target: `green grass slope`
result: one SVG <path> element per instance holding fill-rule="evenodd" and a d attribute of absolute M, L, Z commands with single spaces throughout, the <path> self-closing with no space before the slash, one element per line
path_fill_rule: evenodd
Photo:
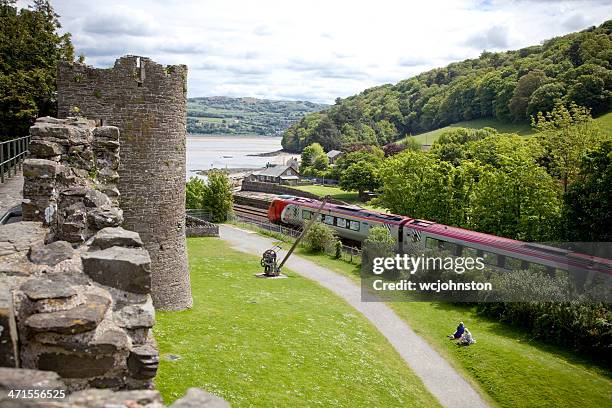
<path fill-rule="evenodd" d="M 481 129 L 485 127 L 490 127 L 496 129 L 501 133 L 516 133 L 523 136 L 530 136 L 536 133 L 528 124 L 519 124 L 502 122 L 491 118 L 479 119 L 468 121 L 458 122 L 448 126 L 409 137 L 413 138 L 422 144 L 433 144 L 439 137 L 443 133 L 454 128 L 460 127 L 474 129 Z M 612 111 L 594 119 L 603 131 L 608 133 L 612 133 Z"/>
<path fill-rule="evenodd" d="M 221 240 L 214 238 L 193 238 L 188 240 L 188 248 L 194 304 L 192 310 L 158 313 L 154 333 L 160 348 L 160 366 L 155 383 L 167 404 L 179 397 L 190 387 L 200 387 L 225 398 L 235 407 L 300 407 L 304 406 L 341 407 L 435 407 L 439 405 L 386 340 L 366 319 L 335 295 L 313 282 L 289 272 L 289 278 L 280 280 L 257 279 L 252 275 L 260 271 L 259 259 L 234 250 Z M 180 359 L 172 361 L 167 357 L 171 354 L 178 355 Z"/>
<path fill-rule="evenodd" d="M 443 303 L 425 302 L 394 302 L 389 305 L 419 334 L 466 377 L 502 407 L 557 407 L 564 406 L 597 407 L 609 406 L 612 399 L 612 374 L 589 359 L 578 356 L 570 351 L 538 342 L 522 331 L 500 323 L 492 319 L 478 315 L 473 307 Z M 360 266 L 333 259 L 326 255 L 312 255 L 300 249 L 298 253 L 314 262 L 359 281 Z M 445 336 L 453 332 L 459 321 L 463 321 L 474 335 L 478 343 L 469 347 L 458 347 Z"/>

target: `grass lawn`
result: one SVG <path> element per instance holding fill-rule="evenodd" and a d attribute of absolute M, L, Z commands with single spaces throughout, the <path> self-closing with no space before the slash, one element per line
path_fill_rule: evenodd
<path fill-rule="evenodd" d="M 288 271 L 289 279 L 268 280 L 255 278 L 253 274 L 260 271 L 259 259 L 233 250 L 224 242 L 215 238 L 189 238 L 188 247 L 194 305 L 191 310 L 176 312 L 158 312 L 154 333 L 159 345 L 161 361 L 155 382 L 167 405 L 181 396 L 190 387 L 199 387 L 223 397 L 236 407 L 299 407 L 303 406 L 366 407 L 386 407 L 401 406 L 434 407 L 439 405 L 381 334 L 363 317 L 342 300 L 317 284 Z M 170 355 L 180 356 L 179 360 L 169 360 Z"/>
<path fill-rule="evenodd" d="M 315 194 L 321 197 L 328 195 L 332 198 L 343 201 L 350 204 L 358 205 L 362 207 L 377 211 L 385 212 L 384 209 L 370 205 L 361 201 L 360 200 L 357 192 L 347 192 L 335 186 L 313 185 L 300 185 L 298 186 L 293 186 L 293 188 Z"/>
<path fill-rule="evenodd" d="M 292 187 L 300 190 L 315 194 L 322 197 L 328 195 L 335 199 L 344 201 L 348 203 L 355 204 L 359 204 L 360 202 L 359 197 L 357 192 L 347 192 L 342 190 L 338 187 L 333 186 L 315 185 L 300 185 Z"/>
<path fill-rule="evenodd" d="M 441 134 L 453 128 L 460 127 L 478 129 L 486 127 L 491 127 L 496 129 L 502 133 L 516 133 L 523 136 L 531 136 L 535 133 L 529 124 L 521 124 L 501 122 L 491 118 L 485 119 L 479 119 L 468 121 L 458 122 L 442 128 L 412 136 L 417 141 L 422 144 L 431 144 L 438 139 Z M 605 132 L 612 133 L 612 112 L 611 112 L 595 118 L 595 122 L 599 124 L 600 128 Z"/>
<path fill-rule="evenodd" d="M 595 122 L 599 124 L 601 130 L 609 134 L 612 134 L 612 112 L 603 115 L 596 118 L 595 117 Z"/>
<path fill-rule="evenodd" d="M 501 406 L 506 407 L 557 407 L 564 406 L 597 407 L 609 406 L 612 399 L 612 373 L 593 362 L 560 348 L 541 343 L 530 338 L 522 331 L 477 314 L 472 307 L 444 303 L 424 302 L 394 302 L 389 304 L 401 318 L 407 321 L 415 331 L 469 379 Z M 323 266 L 359 280 L 359 267 L 347 262 L 335 260 L 325 255 L 312 255 L 299 248 L 297 253 Z M 463 321 L 478 341 L 474 346 L 460 348 L 445 337 L 455 329 L 458 321 Z"/>
<path fill-rule="evenodd" d="M 445 127 L 416 135 L 412 137 L 422 144 L 431 144 L 436 141 L 441 134 L 453 128 L 462 127 L 467 128 L 478 129 L 486 127 L 491 127 L 496 129 L 502 133 L 517 133 L 526 136 L 534 133 L 529 124 L 519 124 L 502 122 L 489 118 L 486 119 L 479 119 L 468 121 L 458 122 Z"/>

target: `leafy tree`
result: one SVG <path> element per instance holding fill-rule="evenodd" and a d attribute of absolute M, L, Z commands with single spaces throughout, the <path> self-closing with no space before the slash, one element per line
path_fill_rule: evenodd
<path fill-rule="evenodd" d="M 509 101 L 508 107 L 514 121 L 518 122 L 523 121 L 527 118 L 527 109 L 529 100 L 532 95 L 540 86 L 546 82 L 546 76 L 544 72 L 538 70 L 532 71 L 520 77 L 515 88 L 513 97 Z"/>
<path fill-rule="evenodd" d="M 596 114 L 604 113 L 611 109 L 612 97 L 612 90 L 607 89 L 603 78 L 593 75 L 582 75 L 577 78 L 575 85 L 573 84 L 568 93 L 568 99 L 581 106 L 591 107 L 593 113 Z"/>
<path fill-rule="evenodd" d="M 357 150 L 350 151 L 341 156 L 336 160 L 336 164 L 333 168 L 333 178 L 340 180 L 343 173 L 352 165 L 357 163 L 366 162 L 371 163 L 376 168 L 380 167 L 384 156 L 383 150 L 377 147 L 367 146 L 357 146 Z"/>
<path fill-rule="evenodd" d="M 544 154 L 542 148 L 535 138 L 527 139 L 515 134 L 493 134 L 483 139 L 470 142 L 465 145 L 465 155 L 468 159 L 477 161 L 483 165 L 489 165 L 495 168 L 500 168 L 509 163 L 517 162 L 524 162 L 535 163 L 537 158 Z"/>
<path fill-rule="evenodd" d="M 454 128 L 442 133 L 432 146 L 430 152 L 441 160 L 446 161 L 458 166 L 467 156 L 467 143 L 480 140 L 488 136 L 497 134 L 497 130 L 490 128 L 477 129 L 459 128 Z"/>
<path fill-rule="evenodd" d="M 409 137 L 407 138 L 406 138 L 402 144 L 403 148 L 406 149 L 413 151 L 421 151 L 422 149 L 422 144 L 419 142 L 414 138 Z M 384 154 L 387 154 L 386 150 Z"/>
<path fill-rule="evenodd" d="M 566 92 L 565 85 L 561 83 L 549 83 L 541 86 L 532 93 L 527 106 L 527 114 L 529 117 L 536 116 L 539 111 L 545 113 L 553 110 L 556 104 L 563 100 L 563 98 Z"/>
<path fill-rule="evenodd" d="M 608 242 L 612 241 L 612 141 L 608 140 L 604 142 L 597 148 L 587 153 L 583 158 L 576 181 L 570 185 L 564 197 L 565 206 L 564 217 L 566 229 L 565 238 L 569 240 L 579 241 Z"/>
<path fill-rule="evenodd" d="M 423 218 L 445 223 L 452 224 L 453 186 L 455 169 L 451 164 L 438 160 L 434 157 L 420 152 L 406 151 L 385 160 L 379 172 L 381 183 L 381 195 L 375 200 L 376 204 L 388 209 L 393 213 L 405 215 L 415 218 Z"/>
<path fill-rule="evenodd" d="M 471 202 L 469 227 L 476 230 L 502 236 L 528 241 L 532 240 L 539 241 L 554 239 L 558 237 L 558 227 L 561 210 L 561 198 L 554 180 L 544 169 L 532 162 L 524 160 L 511 160 L 499 168 L 488 167 L 479 177 L 479 181 L 475 186 Z"/>
<path fill-rule="evenodd" d="M 387 157 L 392 156 L 397 154 L 401 152 L 407 148 L 406 144 L 394 143 L 389 143 L 383 147 L 383 150 L 386 158 Z M 406 140 L 411 140 L 411 138 L 410 138 Z"/>
<path fill-rule="evenodd" d="M 396 246 L 395 240 L 387 228 L 383 227 L 373 227 L 368 232 L 368 234 L 362 245 L 362 265 L 366 265 L 371 268 L 374 258 L 381 257 L 390 257 L 394 255 Z"/>
<path fill-rule="evenodd" d="M 227 220 L 227 216 L 231 211 L 233 203 L 233 200 L 231 184 L 227 173 L 222 170 L 213 170 L 207 173 L 208 181 L 203 192 L 202 199 L 202 208 L 210 213 L 212 217 L 211 221 L 216 222 L 223 222 Z"/>
<path fill-rule="evenodd" d="M 565 192 L 568 185 L 576 177 L 582 157 L 589 150 L 595 148 L 604 138 L 608 138 L 612 135 L 604 136 L 593 121 L 590 115 L 589 109 L 572 104 L 568 108 L 561 104 L 557 105 L 554 110 L 546 114 L 539 113 L 532 121 L 532 126 L 539 132 L 537 138 L 546 151 L 545 156 L 550 158 L 549 172 L 561 180 Z"/>
<path fill-rule="evenodd" d="M 322 146 L 318 143 L 313 143 L 304 149 L 301 156 L 301 165 L 300 172 L 307 167 L 312 166 L 317 158 L 321 156 L 326 156 L 325 152 Z"/>
<path fill-rule="evenodd" d="M 203 209 L 203 201 L 204 191 L 206 187 L 203 179 L 196 177 L 190 177 L 186 184 L 186 209 Z"/>
<path fill-rule="evenodd" d="M 70 34 L 59 35 L 57 30 L 61 27 L 57 15 L 47 0 L 35 0 L 30 9 L 18 9 L 15 1 L 3 0 L 0 4 L 0 137 L 9 138 L 26 134 L 36 117 L 49 115 L 56 116 L 55 84 L 58 61 L 74 61 L 74 52 L 70 40 Z"/>
<path fill-rule="evenodd" d="M 319 177 L 329 169 L 329 159 L 325 153 L 321 145 L 317 143 L 314 143 L 304 149 L 301 156 L 300 173 L 304 175 L 309 175 Z"/>
<path fill-rule="evenodd" d="M 364 191 L 375 191 L 379 186 L 379 182 L 377 173 L 378 169 L 371 162 L 365 161 L 361 161 L 352 164 L 345 170 L 341 174 L 339 183 L 341 188 L 346 191 L 358 191 L 360 197 Z"/>
<path fill-rule="evenodd" d="M 303 240 L 303 244 L 306 249 L 311 252 L 316 253 L 324 252 L 335 247 L 335 244 L 338 240 L 332 228 L 320 222 L 314 222 L 306 233 Z"/>

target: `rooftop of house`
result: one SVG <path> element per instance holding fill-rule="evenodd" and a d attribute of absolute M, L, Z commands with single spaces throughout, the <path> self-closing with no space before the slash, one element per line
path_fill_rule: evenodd
<path fill-rule="evenodd" d="M 285 171 L 291 167 L 293 171 L 297 171 L 293 167 L 285 165 L 275 165 L 277 166 L 273 166 L 267 167 L 263 169 L 253 173 L 255 175 L 278 177 L 282 175 Z"/>
<path fill-rule="evenodd" d="M 338 150 L 330 150 L 327 154 L 328 158 L 334 158 L 344 153 Z"/>

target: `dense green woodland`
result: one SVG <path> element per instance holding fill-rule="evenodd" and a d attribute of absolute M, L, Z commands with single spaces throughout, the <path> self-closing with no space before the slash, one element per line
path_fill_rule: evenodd
<path fill-rule="evenodd" d="M 31 8 L 18 10 L 14 0 L 0 0 L 0 140 L 26 135 L 37 116 L 56 115 L 56 81 L 57 62 L 62 61 L 73 61 L 74 53 L 69 34 L 60 35 L 56 32 L 60 27 L 58 17 L 47 0 L 35 0 Z"/>
<path fill-rule="evenodd" d="M 340 149 L 357 143 L 385 145 L 406 135 L 415 134 L 446 126 L 456 122 L 484 118 L 494 118 L 500 121 L 529 124 L 531 116 L 551 110 L 558 101 L 571 102 L 591 109 L 593 117 L 610 111 L 612 99 L 612 19 L 597 27 L 547 40 L 543 44 L 512 51 L 494 53 L 484 51 L 479 58 L 450 64 L 446 67 L 431 70 L 393 85 L 384 85 L 368 89 L 357 95 L 340 99 L 329 110 L 308 115 L 285 132 L 282 145 L 286 150 L 297 152 L 314 142 L 320 143 L 325 150 Z"/>
<path fill-rule="evenodd" d="M 329 106 L 305 101 L 290 101 L 249 98 L 234 98 L 217 96 L 215 97 L 188 98 L 187 123 L 187 131 L 191 133 L 225 135 L 279 135 L 291 125 L 307 114 L 325 109 Z"/>

